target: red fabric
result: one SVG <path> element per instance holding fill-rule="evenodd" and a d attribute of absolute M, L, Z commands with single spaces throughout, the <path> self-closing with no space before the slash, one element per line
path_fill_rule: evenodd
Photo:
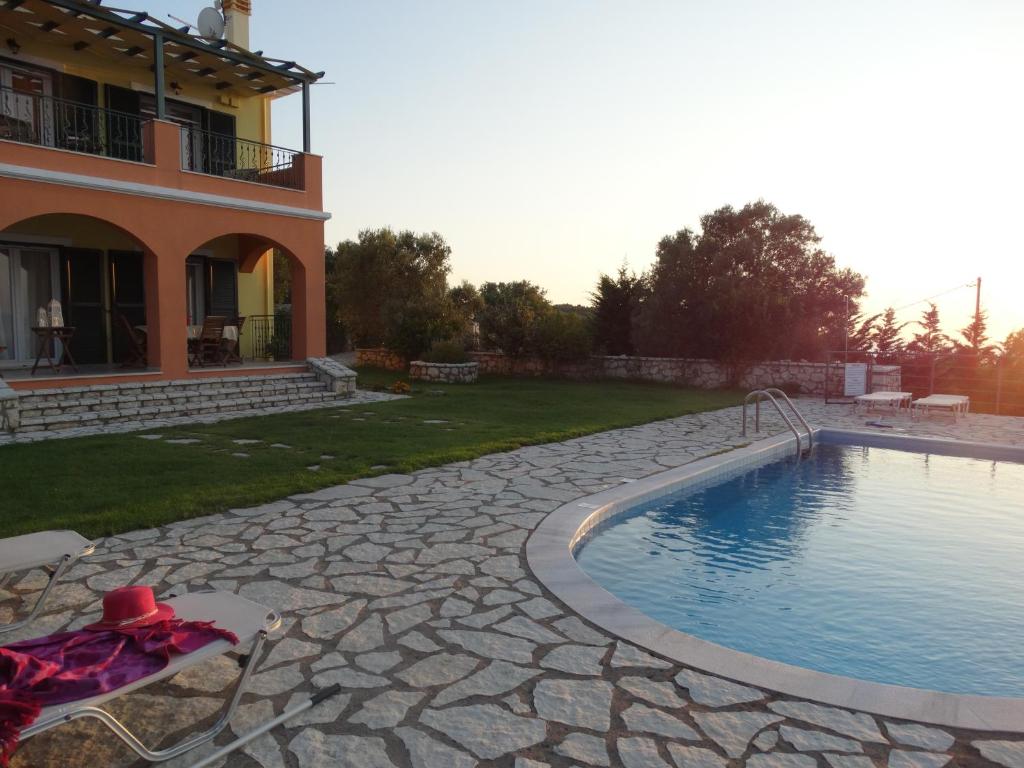
<path fill-rule="evenodd" d="M 189 622 L 177 619 L 162 621 L 147 627 L 128 629 L 66 632 L 16 643 L 0 648 L 0 766 L 6 768 L 18 742 L 20 731 L 36 720 L 42 708 L 84 699 L 115 690 L 163 669 L 174 654 L 189 654 L 216 640 L 227 639 L 235 645 L 239 640 L 233 633 L 213 626 L 213 622 Z"/>

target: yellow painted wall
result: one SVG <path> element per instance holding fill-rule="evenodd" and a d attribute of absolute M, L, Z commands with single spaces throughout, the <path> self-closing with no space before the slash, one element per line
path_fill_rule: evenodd
<path fill-rule="evenodd" d="M 51 245 L 61 244 L 72 247 L 105 250 L 116 250 L 137 251 L 141 249 L 134 239 L 106 223 L 80 216 L 54 214 L 34 218 L 16 225 L 4 233 L 0 233 L 0 240 L 6 235 L 11 236 L 25 235 L 39 239 L 42 246 L 48 238 Z"/>
<path fill-rule="evenodd" d="M 29 66 L 42 67 L 89 79 L 98 83 L 98 105 L 104 107 L 104 85 L 111 85 L 150 94 L 154 93 L 153 76 L 148 67 L 131 66 L 122 61 L 112 60 L 89 49 L 79 52 L 72 51 L 65 47 L 45 44 L 37 40 L 18 40 L 21 47 L 17 55 L 5 50 L 2 55 L 3 59 Z M 189 84 L 176 94 L 170 90 L 170 83 L 174 81 L 173 74 L 167 73 L 167 97 L 235 116 L 237 137 L 270 144 L 269 125 L 270 97 L 240 96 L 219 92 L 212 86 L 205 88 Z"/>

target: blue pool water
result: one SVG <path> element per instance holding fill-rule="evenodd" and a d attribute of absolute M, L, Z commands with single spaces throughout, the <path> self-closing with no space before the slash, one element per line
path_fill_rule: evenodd
<path fill-rule="evenodd" d="M 780 461 L 714 485 L 653 500 L 613 519 L 584 541 L 576 556 L 581 567 L 605 589 L 654 618 L 677 629 L 727 647 L 795 665 L 859 679 L 958 693 L 1024 697 L 1024 464 L 825 443 L 806 462 Z"/>

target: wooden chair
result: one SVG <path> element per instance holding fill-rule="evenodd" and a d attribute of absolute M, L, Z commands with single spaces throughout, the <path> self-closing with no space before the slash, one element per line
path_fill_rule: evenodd
<path fill-rule="evenodd" d="M 223 316 L 207 316 L 204 320 L 199 336 L 195 339 L 190 340 L 190 365 L 201 367 L 208 363 L 224 365 L 223 331 L 227 319 Z"/>
<path fill-rule="evenodd" d="M 127 346 L 124 358 L 121 362 L 121 368 L 136 367 L 143 368 L 147 367 L 147 356 L 148 336 L 134 327 L 124 315 L 115 311 L 115 322 L 125 338 Z"/>
<path fill-rule="evenodd" d="M 225 363 L 237 363 L 242 364 L 243 362 L 240 352 L 240 343 L 242 331 L 246 320 L 246 316 L 237 316 L 232 324 L 237 328 L 237 335 L 235 339 L 224 339 L 225 359 Z"/>

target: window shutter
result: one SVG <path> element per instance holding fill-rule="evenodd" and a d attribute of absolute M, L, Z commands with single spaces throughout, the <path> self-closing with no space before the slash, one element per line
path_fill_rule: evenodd
<path fill-rule="evenodd" d="M 64 323 L 75 328 L 74 353 L 78 363 L 107 363 L 106 330 L 102 299 L 102 251 L 88 249 L 66 248 L 61 251 L 61 275 Z"/>
<path fill-rule="evenodd" d="M 210 173 L 222 176 L 227 175 L 238 167 L 236 140 L 235 116 L 212 110 L 208 110 L 206 114 L 209 133 L 210 163 Z"/>
<path fill-rule="evenodd" d="M 143 152 L 141 132 L 141 121 L 134 119 L 127 119 L 124 115 L 140 116 L 140 97 L 138 93 L 121 87 L 107 85 L 105 91 L 106 119 L 106 144 L 107 154 L 112 157 L 140 162 L 143 160 Z"/>
<path fill-rule="evenodd" d="M 238 316 L 237 303 L 237 277 L 236 262 L 209 258 L 207 262 L 209 283 L 208 290 L 209 299 L 207 315 L 223 316 L 231 320 Z"/>

